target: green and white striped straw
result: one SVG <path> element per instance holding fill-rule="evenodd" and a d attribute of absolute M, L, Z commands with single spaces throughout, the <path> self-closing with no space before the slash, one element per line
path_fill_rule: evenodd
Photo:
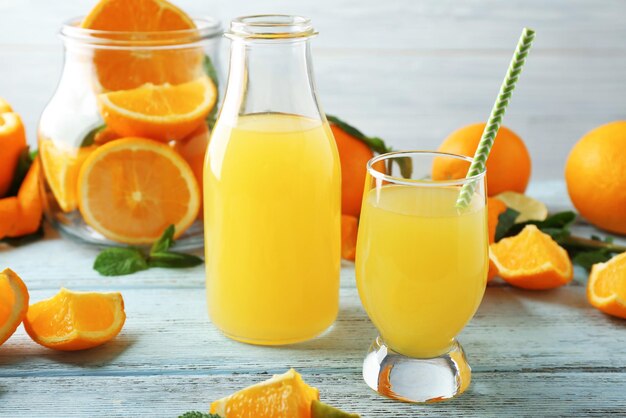
<path fill-rule="evenodd" d="M 466 178 L 471 177 L 483 172 L 490 152 L 512 94 L 519 77 L 535 36 L 534 30 L 528 28 L 524 28 L 509 66 L 507 73 L 501 86 L 499 94 L 494 105 L 469 169 Z M 475 182 L 467 182 L 463 186 L 457 199 L 456 206 L 461 209 L 466 208 L 468 205 L 475 189 Z"/>

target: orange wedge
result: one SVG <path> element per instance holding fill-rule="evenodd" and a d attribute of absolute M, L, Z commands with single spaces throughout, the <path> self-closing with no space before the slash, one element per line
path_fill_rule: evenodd
<path fill-rule="evenodd" d="M 147 48 L 136 48 L 132 50 L 99 48 L 95 50 L 93 60 L 100 85 L 107 90 L 126 90 L 138 87 L 146 83 L 161 84 L 169 83 L 176 84 L 190 81 L 199 76 L 202 70 L 203 51 L 201 47 L 185 48 Z M 101 0 L 82 21 L 81 27 L 89 29 L 133 33 L 140 39 L 137 33 L 151 32 L 146 39 L 167 42 L 183 43 L 190 38 L 190 34 L 183 32 L 173 32 L 160 36 L 155 36 L 156 32 L 177 31 L 195 29 L 196 25 L 190 17 L 174 5 L 164 0 Z M 122 35 L 117 35 L 122 39 L 127 39 Z"/>
<path fill-rule="evenodd" d="M 270 379 L 248 387 L 229 396 L 213 402 L 210 408 L 210 412 L 219 415 L 224 418 L 273 418 L 278 417 L 301 418 L 311 418 L 311 401 L 319 399 L 319 393 L 317 389 L 306 384 L 296 370 L 291 369 L 282 375 L 275 375 Z"/>
<path fill-rule="evenodd" d="M 76 195 L 78 174 L 81 167 L 86 158 L 95 148 L 94 146 L 79 148 L 74 148 L 61 145 L 47 139 L 41 139 L 39 145 L 39 153 L 45 178 L 59 206 L 63 212 L 71 212 L 77 208 L 77 202 Z"/>
<path fill-rule="evenodd" d="M 32 304 L 29 308 L 24 323 L 25 328 L 30 337 L 37 343 L 48 348 L 65 351 L 73 351 L 91 348 L 101 345 L 117 336 L 123 327 L 126 318 L 123 299 L 120 293 L 101 293 L 73 292 L 62 288 L 59 293 L 52 298 Z"/>
<path fill-rule="evenodd" d="M 496 266 L 500 276 L 508 283 L 514 286 L 527 289 L 549 289 L 558 287 L 569 283 L 573 277 L 573 267 L 566 251 L 561 247 L 548 235 L 539 230 L 535 225 L 527 225 L 519 234 L 513 237 L 505 238 L 494 244 L 490 244 L 490 258 Z"/>
<path fill-rule="evenodd" d="M 177 238 L 193 223 L 197 216 L 200 204 L 200 192 L 193 172 L 185 160 L 168 145 L 142 138 L 122 138 L 108 143 L 96 149 L 85 161 L 80 172 L 78 182 L 78 199 L 80 211 L 88 225 L 109 239 L 128 244 L 148 244 L 157 240 L 168 226 L 174 224 Z"/>
<path fill-rule="evenodd" d="M 614 257 L 607 262 L 593 265 L 589 278 L 587 286 L 587 297 L 592 306 L 607 314 L 626 319 L 626 252 Z"/>
<path fill-rule="evenodd" d="M 29 296 L 27 288 L 19 276 L 9 268 L 0 272 L 0 345 L 2 345 L 15 331 L 19 325 L 24 319 L 28 310 Z"/>
<path fill-rule="evenodd" d="M 207 76 L 194 81 L 177 85 L 157 85 L 147 84 L 136 89 L 102 94 L 98 96 L 98 101 L 102 115 L 108 127 L 122 136 L 136 136 L 154 139 L 162 141 L 181 140 L 198 128 L 200 124 L 205 123 L 205 119 L 215 104 L 217 96 L 217 91 L 212 81 Z"/>

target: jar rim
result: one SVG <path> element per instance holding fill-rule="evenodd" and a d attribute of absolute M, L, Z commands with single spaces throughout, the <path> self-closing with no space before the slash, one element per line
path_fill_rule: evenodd
<path fill-rule="evenodd" d="M 73 42 L 97 48 L 108 49 L 132 49 L 136 48 L 149 49 L 174 48 L 189 47 L 212 38 L 222 37 L 223 28 L 219 19 L 212 17 L 192 17 L 192 21 L 196 24 L 196 28 L 164 31 L 148 31 L 144 32 L 128 31 L 115 31 L 91 29 L 79 27 L 84 16 L 79 16 L 68 20 L 62 26 L 59 33 L 64 42 Z"/>
<path fill-rule="evenodd" d="M 230 29 L 225 35 L 230 38 L 256 39 L 275 40 L 301 38 L 308 38 L 317 34 L 309 18 L 297 15 L 277 14 L 259 14 L 255 15 L 241 16 L 231 20 Z"/>

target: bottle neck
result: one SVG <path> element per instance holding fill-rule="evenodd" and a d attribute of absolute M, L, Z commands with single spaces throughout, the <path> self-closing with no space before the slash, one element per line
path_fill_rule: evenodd
<path fill-rule="evenodd" d="M 318 103 L 313 73 L 309 39 L 259 40 L 239 39 L 233 36 L 230 57 L 230 66 L 226 92 L 220 119 L 236 125 L 237 116 L 262 113 L 279 113 L 294 114 L 320 120 L 325 120 Z"/>

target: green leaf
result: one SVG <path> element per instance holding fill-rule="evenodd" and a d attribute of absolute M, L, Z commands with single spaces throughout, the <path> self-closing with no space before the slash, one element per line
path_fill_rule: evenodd
<path fill-rule="evenodd" d="M 346 412 L 323 403 L 317 400 L 313 400 L 311 406 L 311 418 L 360 418 L 360 415 Z"/>
<path fill-rule="evenodd" d="M 508 234 L 515 225 L 515 219 L 519 216 L 519 212 L 513 209 L 507 207 L 505 211 L 498 216 L 498 222 L 496 227 L 495 240 L 497 242 L 503 238 L 510 235 Z"/>
<path fill-rule="evenodd" d="M 330 123 L 335 125 L 345 132 L 349 135 L 354 137 L 363 142 L 372 150 L 377 153 L 382 154 L 392 151 L 392 149 L 386 145 L 384 141 L 380 138 L 376 137 L 369 137 L 356 128 L 350 125 L 344 121 L 335 116 L 330 115 L 326 115 L 327 119 Z"/>
<path fill-rule="evenodd" d="M 393 151 L 392 147 L 387 146 L 383 139 L 376 137 L 372 137 L 366 136 L 363 132 L 337 117 L 332 115 L 327 114 L 326 117 L 329 122 L 337 126 L 349 135 L 359 140 L 364 143 L 373 151 L 379 154 L 389 153 Z M 403 178 L 410 178 L 413 170 L 411 158 L 405 157 L 407 158 L 400 158 L 394 159 L 400 170 L 400 172 Z M 391 167 L 386 169 L 391 173 Z"/>
<path fill-rule="evenodd" d="M 13 178 L 9 189 L 6 196 L 16 196 L 22 183 L 32 164 L 35 158 L 31 156 L 28 145 L 19 155 L 16 167 L 14 171 Z"/>
<path fill-rule="evenodd" d="M 514 224 L 500 237 L 496 232 L 496 241 L 504 237 L 516 235 L 523 230 L 526 225 L 534 225 L 543 232 L 550 235 L 558 242 L 565 240 L 570 236 L 569 226 L 576 220 L 576 213 L 571 211 L 564 211 L 551 215 L 543 221 L 530 221 Z"/>
<path fill-rule="evenodd" d="M 175 226 L 170 224 L 164 231 L 160 238 L 156 241 L 155 241 L 150 250 L 150 256 L 156 253 L 160 253 L 165 252 L 171 247 L 174 242 Z"/>
<path fill-rule="evenodd" d="M 613 257 L 614 253 L 606 249 L 599 249 L 595 250 L 587 251 L 582 251 L 575 254 L 572 258 L 572 262 L 584 268 L 588 271 L 590 271 L 593 265 L 597 263 L 605 262 L 609 260 Z"/>
<path fill-rule="evenodd" d="M 148 262 L 149 267 L 174 268 L 182 268 L 193 267 L 202 264 L 203 260 L 199 257 L 189 254 L 174 252 L 163 252 L 159 253 L 151 253 Z"/>
<path fill-rule="evenodd" d="M 102 275 L 107 276 L 114 276 L 125 275 L 148 269 L 149 266 L 140 250 L 134 247 L 120 248 L 115 247 L 106 249 L 99 254 L 94 263 L 93 268 Z"/>
<path fill-rule="evenodd" d="M 106 125 L 102 124 L 90 130 L 83 138 L 83 139 L 80 144 L 80 147 L 87 147 L 93 145 L 97 134 L 105 129 L 106 129 Z"/>
<path fill-rule="evenodd" d="M 212 130 L 215 124 L 217 118 L 218 108 L 217 104 L 219 101 L 219 81 L 217 72 L 213 63 L 211 59 L 207 54 L 204 57 L 203 65 L 205 73 L 213 82 L 217 91 L 216 104 L 208 115 L 207 114 L 206 122 L 210 129 Z"/>
<path fill-rule="evenodd" d="M 198 411 L 191 411 L 183 414 L 178 417 L 179 418 L 222 418 L 220 415 L 203 413 Z"/>

